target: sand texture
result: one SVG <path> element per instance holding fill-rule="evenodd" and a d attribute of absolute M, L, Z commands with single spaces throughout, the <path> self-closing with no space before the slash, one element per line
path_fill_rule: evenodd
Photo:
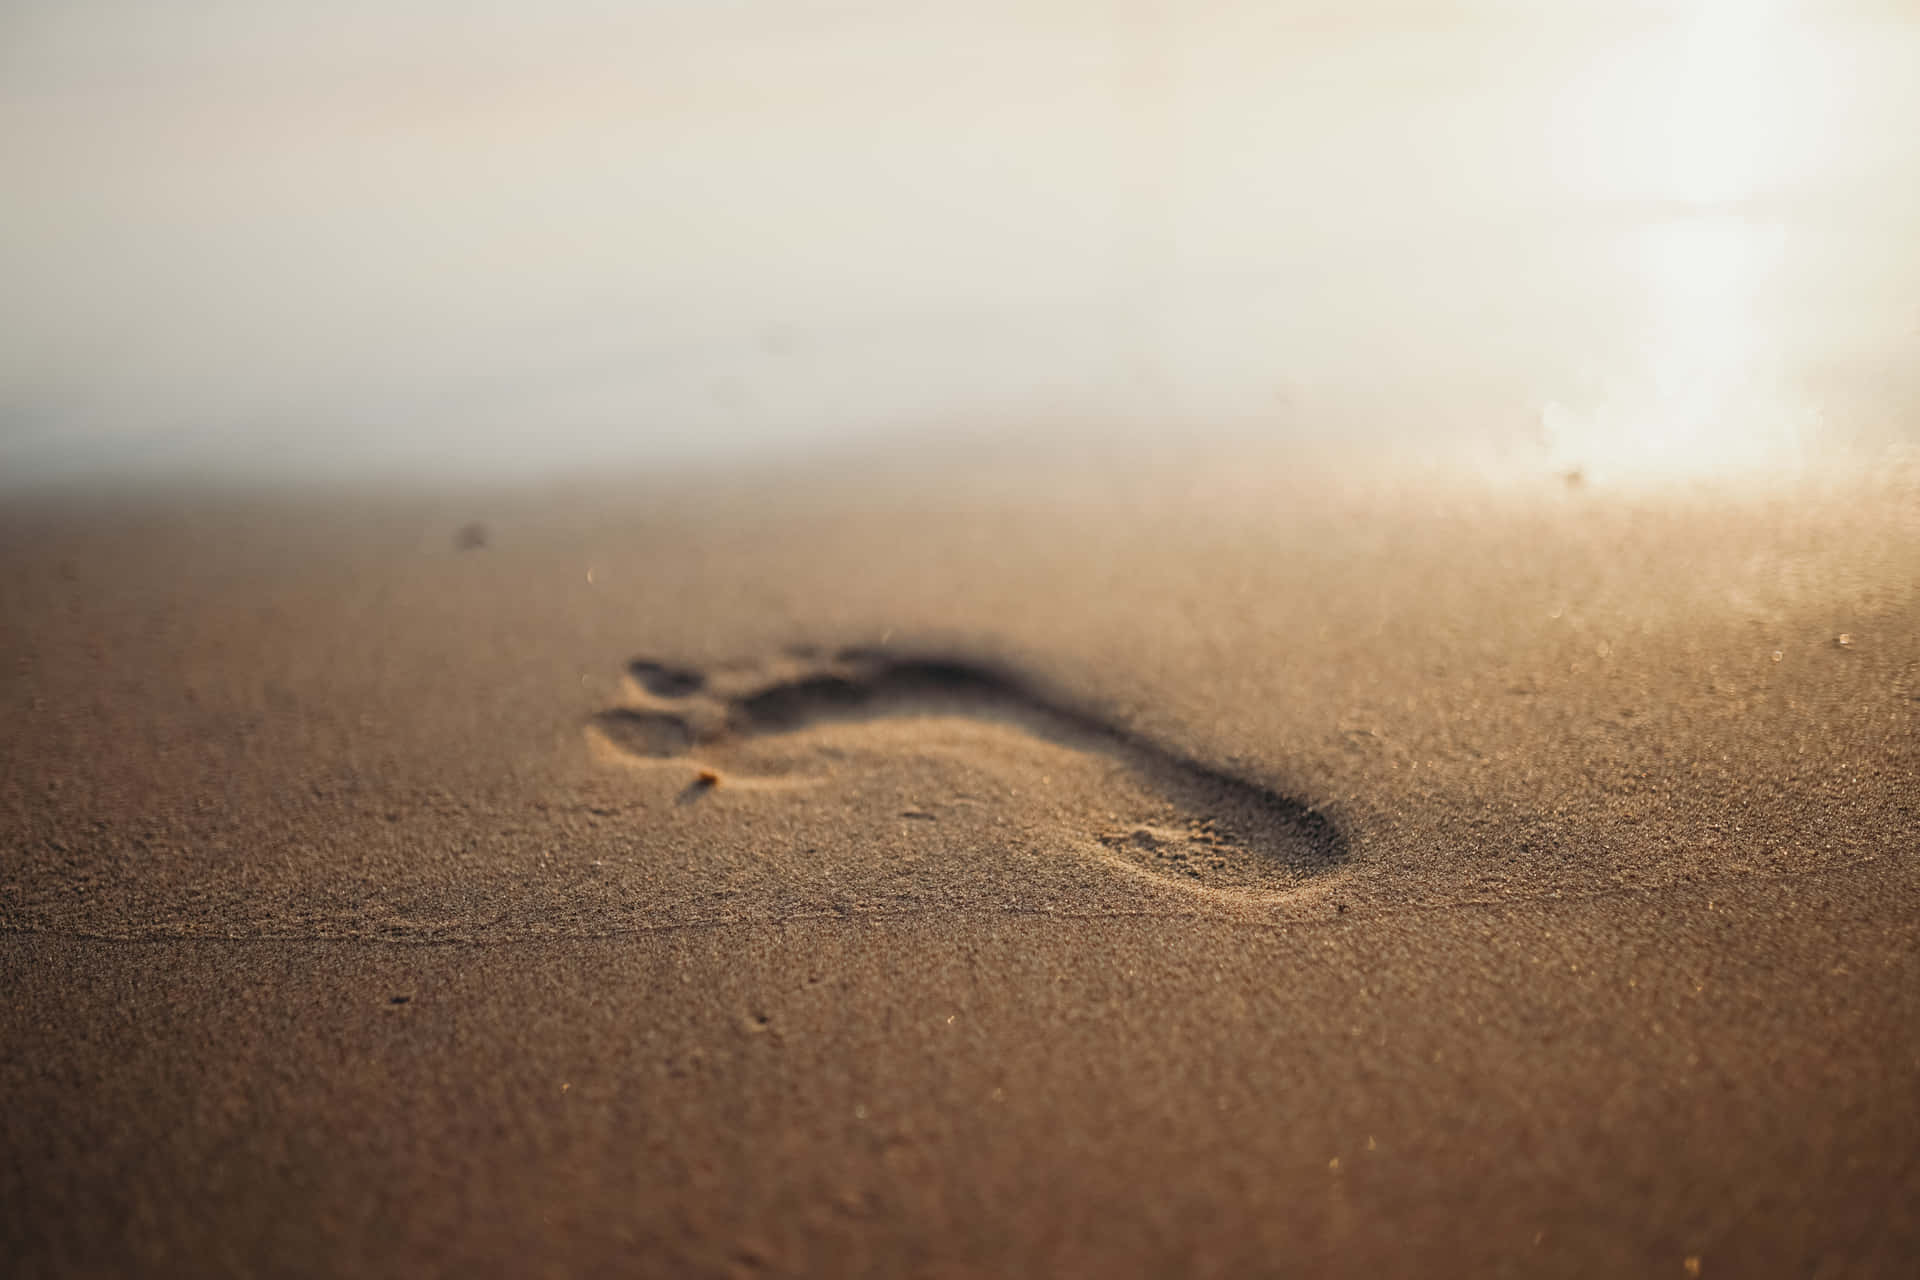
<path fill-rule="evenodd" d="M 1098 475 L 1076 466 L 661 480 L 455 498 L 226 496 L 15 498 L 0 508 L 0 1085 L 6 1094 L 0 1244 L 12 1274 L 1263 1274 L 1912 1275 L 1920 1234 L 1920 485 L 1890 474 L 1769 489 L 1643 493 L 1356 472 L 1260 456 Z"/>

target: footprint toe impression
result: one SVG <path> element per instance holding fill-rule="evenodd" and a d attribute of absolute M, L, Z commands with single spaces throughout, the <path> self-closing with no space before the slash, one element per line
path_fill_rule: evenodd
<path fill-rule="evenodd" d="M 596 722 L 603 733 L 618 746 L 636 756 L 666 758 L 684 755 L 693 746 L 694 738 L 691 726 L 679 716 L 643 709 L 615 708 L 597 714 Z"/>
<path fill-rule="evenodd" d="M 1346 840 L 1334 822 L 1304 802 L 1200 763 L 1047 693 L 1031 681 L 1004 667 L 952 657 L 919 657 L 850 649 L 829 658 L 788 650 L 786 656 L 756 667 L 734 668 L 714 681 L 698 669 L 640 658 L 629 664 L 638 704 L 609 708 L 592 718 L 603 739 L 630 756 L 653 760 L 711 753 L 720 758 L 758 740 L 842 726 L 913 717 L 945 717 L 1001 726 L 1078 754 L 1115 780 L 1110 804 L 1078 818 L 1072 843 L 1123 868 L 1199 889 L 1240 894 L 1283 893 L 1334 867 L 1345 858 Z M 812 753 L 825 773 L 847 758 L 843 738 L 830 742 L 823 732 Z M 876 749 L 897 750 L 898 738 L 874 738 Z"/>

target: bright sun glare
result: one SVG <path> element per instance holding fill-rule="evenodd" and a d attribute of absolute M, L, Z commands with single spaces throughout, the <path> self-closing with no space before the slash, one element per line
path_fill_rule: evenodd
<path fill-rule="evenodd" d="M 1706 213 L 1665 219 L 1639 229 L 1628 242 L 1621 266 L 1635 277 L 1644 307 L 1636 378 L 1614 398 L 1580 412 L 1556 402 L 1547 405 L 1542 416 L 1557 465 L 1617 480 L 1654 481 L 1782 468 L 1796 461 L 1813 413 L 1765 377 L 1768 332 L 1755 318 L 1767 312 L 1758 299 L 1788 240 L 1785 224 L 1726 213 Z"/>
<path fill-rule="evenodd" d="M 1562 93 L 1556 129 L 1556 158 L 1562 179 L 1575 194 L 1585 198 L 1707 205 L 1728 204 L 1781 190 L 1818 164 L 1840 85 L 1830 48 L 1791 5 L 1774 0 L 1696 0 L 1641 36 L 1614 45 L 1599 56 Z"/>
<path fill-rule="evenodd" d="M 1786 466 L 1795 460 L 1810 413 L 1761 376 L 1766 343 L 1759 295 L 1789 244 L 1787 224 L 1752 213 L 1752 202 L 1790 186 L 1817 157 L 1831 72 L 1790 6 L 1758 0 L 1701 0 L 1661 28 L 1657 36 L 1619 52 L 1572 89 L 1560 139 L 1567 184 L 1586 198 L 1629 199 L 1671 211 L 1631 233 L 1620 264 L 1635 282 L 1643 311 L 1637 377 L 1601 403 L 1577 408 L 1550 402 L 1542 419 L 1557 464 L 1615 478 L 1664 479 Z"/>

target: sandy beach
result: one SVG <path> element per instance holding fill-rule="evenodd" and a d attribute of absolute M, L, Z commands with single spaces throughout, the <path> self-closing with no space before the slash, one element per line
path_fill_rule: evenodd
<path fill-rule="evenodd" d="M 1920 413 L 1920 5 L 1705 0 L 824 3 L 19 3 L 0 24 L 0 655 L 0 1265 L 12 1276 L 1400 1276 L 1899 1277 L 1920 1275 Z"/>
<path fill-rule="evenodd" d="M 0 513 L 0 594 L 6 613 L 0 776 L 3 1126 L 0 1237 L 15 1274 L 1387 1274 L 1905 1275 L 1920 1247 L 1920 814 L 1920 488 L 1899 469 L 1786 485 L 1633 491 L 1542 476 L 1508 483 L 1278 453 L 1152 465 L 814 468 L 427 497 L 260 494 L 16 497 Z"/>

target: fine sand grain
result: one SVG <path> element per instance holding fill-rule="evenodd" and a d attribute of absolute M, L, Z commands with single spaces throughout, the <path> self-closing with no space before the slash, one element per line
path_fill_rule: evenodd
<path fill-rule="evenodd" d="M 1274 456 L 1127 471 L 1065 466 L 631 482 L 536 496 L 16 498 L 1 509 L 0 1082 L 6 1093 L 0 1243 L 12 1273 L 1303 1274 L 1910 1275 L 1920 1248 L 1920 486 L 1902 471 L 1769 488 L 1645 492 L 1401 474 Z"/>

